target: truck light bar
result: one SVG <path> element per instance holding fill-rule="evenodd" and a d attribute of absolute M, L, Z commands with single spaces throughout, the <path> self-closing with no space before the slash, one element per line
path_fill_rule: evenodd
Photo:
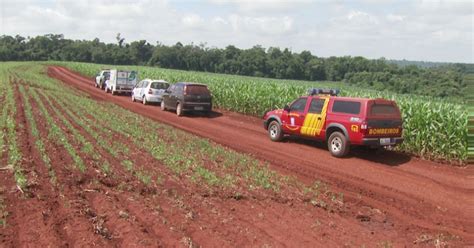
<path fill-rule="evenodd" d="M 340 92 L 340 90 L 338 89 L 328 89 L 316 88 L 312 88 L 308 90 L 308 95 L 312 96 L 315 95 L 326 95 L 337 96 Z"/>

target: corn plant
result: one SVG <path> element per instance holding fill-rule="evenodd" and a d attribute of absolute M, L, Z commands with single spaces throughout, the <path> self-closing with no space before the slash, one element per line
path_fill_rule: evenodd
<path fill-rule="evenodd" d="M 288 80 L 281 80 L 240 76 L 184 71 L 138 66 L 118 66 L 118 68 L 127 68 L 137 70 L 141 78 L 155 78 L 164 79 L 170 82 L 187 81 L 203 83 L 208 85 L 214 96 L 213 102 L 216 107 L 251 115 L 260 116 L 266 111 L 276 108 L 280 108 L 302 95 L 306 93 L 307 89 L 313 87 L 340 88 L 342 96 L 394 99 L 400 107 L 404 121 L 404 134 L 405 141 L 398 149 L 427 158 L 449 160 L 454 162 L 463 163 L 467 160 L 467 113 L 464 100 L 434 98 L 425 96 L 396 94 L 388 92 L 357 88 L 334 82 L 315 82 Z M 101 68 L 110 68 L 115 66 L 68 62 L 57 62 L 56 64 L 62 65 L 88 76 L 94 76 Z"/>

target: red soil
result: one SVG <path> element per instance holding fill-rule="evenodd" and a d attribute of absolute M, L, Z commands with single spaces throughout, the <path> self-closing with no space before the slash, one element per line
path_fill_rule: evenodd
<path fill-rule="evenodd" d="M 38 110 L 38 104 L 30 97 L 40 135 L 43 139 L 58 181 L 56 185 L 50 182 L 48 171 L 34 145 L 34 140 L 24 113 L 23 101 L 15 85 L 17 104 L 18 143 L 25 158 L 22 165 L 29 179 L 36 178 L 36 183 L 24 194 L 16 190 L 11 170 L 0 170 L 0 196 L 4 198 L 9 214 L 6 228 L 0 227 L 0 247 L 36 246 L 187 246 L 222 247 L 237 246 L 282 246 L 301 247 L 382 246 L 389 243 L 395 246 L 431 246 L 437 237 L 453 246 L 472 245 L 474 240 L 473 229 L 474 184 L 472 167 L 460 168 L 421 160 L 394 152 L 375 154 L 356 150 L 349 159 L 332 158 L 322 144 L 292 139 L 282 143 L 271 142 L 267 136 L 260 119 L 226 111 L 219 111 L 208 117 L 195 116 L 177 117 L 174 113 L 161 111 L 158 106 L 146 106 L 131 102 L 129 97 L 113 96 L 93 87 L 93 80 L 60 67 L 49 67 L 48 74 L 81 91 L 85 92 L 100 103 L 104 101 L 111 102 L 149 118 L 204 137 L 231 148 L 269 162 L 272 168 L 282 174 L 294 176 L 309 185 L 318 179 L 327 182 L 334 191 L 343 193 L 345 202 L 342 210 L 333 213 L 299 200 L 281 201 L 257 195 L 238 200 L 220 195 L 206 195 L 200 186 L 176 178 L 169 170 L 119 134 L 113 134 L 116 140 L 126 145 L 144 168 L 163 176 L 163 183 L 148 190 L 120 165 L 120 160 L 98 148 L 101 158 L 97 160 L 84 153 L 79 153 L 88 168 L 83 175 L 70 165 L 74 163 L 65 148 L 48 139 L 47 121 Z M 77 152 L 82 146 L 75 141 L 38 88 L 40 98 L 59 127 L 64 130 Z M 95 140 L 68 116 L 59 102 L 51 98 L 53 104 L 94 147 L 99 147 Z M 109 161 L 113 174 L 104 176 L 99 167 L 103 160 Z M 6 164 L 6 151 L 0 161 Z M 123 181 L 127 186 L 121 188 Z"/>

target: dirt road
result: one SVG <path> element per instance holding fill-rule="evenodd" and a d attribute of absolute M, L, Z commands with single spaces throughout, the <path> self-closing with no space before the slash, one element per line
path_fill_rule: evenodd
<path fill-rule="evenodd" d="M 446 233 L 462 239 L 464 244 L 474 244 L 474 171 L 472 167 L 462 168 L 425 161 L 399 153 L 386 151 L 380 154 L 374 154 L 364 151 L 354 151 L 350 157 L 343 159 L 332 158 L 323 144 L 293 139 L 280 143 L 271 142 L 262 126 L 261 119 L 225 111 L 214 112 L 210 117 L 196 116 L 177 117 L 175 113 L 161 111 L 158 106 L 145 106 L 139 103 L 132 103 L 129 96 L 113 96 L 93 87 L 93 80 L 60 67 L 49 67 L 48 74 L 52 77 L 56 78 L 73 87 L 89 94 L 93 99 L 110 102 L 152 119 L 207 138 L 236 150 L 250 154 L 271 164 L 271 168 L 285 174 L 295 176 L 307 183 L 312 183 L 317 180 L 326 181 L 334 190 L 344 192 L 344 198 L 348 207 L 347 217 L 357 217 L 362 209 L 366 208 L 383 213 L 387 218 L 381 226 L 373 228 L 376 233 L 384 225 L 389 225 L 417 237 L 424 231 L 434 233 Z"/>

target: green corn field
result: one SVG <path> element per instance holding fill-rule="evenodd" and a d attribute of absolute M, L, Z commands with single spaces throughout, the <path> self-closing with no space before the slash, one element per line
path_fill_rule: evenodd
<path fill-rule="evenodd" d="M 54 64 L 61 65 L 93 78 L 103 68 L 124 68 L 137 70 L 140 79 L 149 78 L 166 80 L 171 83 L 183 81 L 190 82 L 197 82 L 207 84 L 214 96 L 214 106 L 220 108 L 256 116 L 261 116 L 270 109 L 281 108 L 306 92 L 310 87 L 339 88 L 342 96 L 394 99 L 401 109 L 404 121 L 404 143 L 396 149 L 425 158 L 436 160 L 440 159 L 450 161 L 457 164 L 463 164 L 467 162 L 468 154 L 468 112 L 465 106 L 466 102 L 461 99 L 444 99 L 414 95 L 405 95 L 348 86 L 341 82 L 316 82 L 289 80 L 283 80 L 197 72 L 183 71 L 141 66 L 117 66 L 70 62 L 54 62 Z M 473 134 L 469 134 L 469 143 L 472 147 Z M 471 119 L 469 126 L 472 133 L 473 122 Z M 469 154 L 473 152 L 469 147 Z"/>
<path fill-rule="evenodd" d="M 468 110 L 468 139 L 467 154 L 468 158 L 467 159 L 469 164 L 474 164 L 474 74 L 469 74 L 471 75 L 466 76 L 466 82 L 468 86 L 468 98 L 467 102 Z"/>

